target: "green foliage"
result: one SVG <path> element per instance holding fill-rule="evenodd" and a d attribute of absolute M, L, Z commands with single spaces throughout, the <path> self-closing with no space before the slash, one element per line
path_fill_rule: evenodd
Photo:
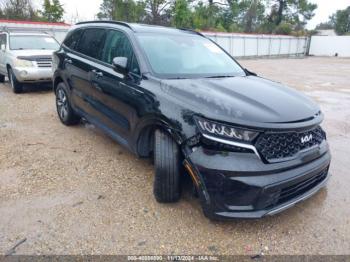
<path fill-rule="evenodd" d="M 170 23 L 170 16 L 172 15 L 171 10 L 171 5 L 176 2 L 173 1 L 163 0 L 144 0 L 146 9 L 146 17 L 145 22 L 150 24 L 161 25 L 169 25 Z"/>
<path fill-rule="evenodd" d="M 33 6 L 30 0 L 7 0 L 2 2 L 0 14 L 0 18 L 10 19 L 21 20 L 26 20 L 39 21 L 40 19 L 39 13 Z"/>
<path fill-rule="evenodd" d="M 192 11 L 190 10 L 189 3 L 187 0 L 178 0 L 177 2 L 176 0 L 172 8 L 173 17 L 172 20 L 172 25 L 178 28 L 190 28 L 192 25 Z"/>
<path fill-rule="evenodd" d="M 325 30 L 334 29 L 334 23 L 333 23 L 331 21 L 327 22 L 318 24 L 315 28 L 315 30 Z"/>
<path fill-rule="evenodd" d="M 253 32 L 266 33 L 299 34 L 304 32 L 304 28 L 308 20 L 312 18 L 317 5 L 309 2 L 309 0 L 217 0 L 219 1 L 209 0 L 121 0 L 103 0 L 98 15 L 99 19 L 109 19 L 163 25 L 170 25 L 181 28 L 185 27 L 200 30 L 208 30 L 234 32 Z"/>
<path fill-rule="evenodd" d="M 100 6 L 100 11 L 97 15 L 98 18 L 104 20 L 116 20 L 115 17 L 115 10 L 117 3 L 116 1 L 112 0 L 103 0 L 103 1 Z"/>
<path fill-rule="evenodd" d="M 342 10 L 337 10 L 334 14 L 330 16 L 328 21 L 320 24 L 316 26 L 315 30 L 332 29 L 334 29 L 338 35 L 349 35 L 350 33 L 350 6 L 348 6 L 348 7 Z"/>
<path fill-rule="evenodd" d="M 279 34 L 287 35 L 291 34 L 292 30 L 293 30 L 292 28 L 292 24 L 286 22 L 282 22 L 274 29 L 274 33 Z"/>
<path fill-rule="evenodd" d="M 62 4 L 60 4 L 59 0 L 52 0 L 52 2 L 49 0 L 44 0 L 43 7 L 43 11 L 40 12 L 42 17 L 40 18 L 44 21 L 53 22 L 61 22 L 63 18 L 64 13 L 64 9 Z"/>
<path fill-rule="evenodd" d="M 335 14 L 333 18 L 334 23 L 335 27 L 335 31 L 336 31 L 338 35 L 342 35 L 349 34 L 350 32 L 350 6 L 343 10 L 338 10 Z"/>
<path fill-rule="evenodd" d="M 43 5 L 43 10 L 39 10 L 35 9 L 30 0 L 3 0 L 0 9 L 0 18 L 15 20 L 21 20 L 40 21 L 57 22 L 61 22 L 63 18 L 64 12 L 63 6 L 60 4 L 59 0 L 44 0 Z"/>
<path fill-rule="evenodd" d="M 268 29 L 268 32 L 273 32 L 277 30 L 287 29 L 286 25 L 281 26 L 284 28 L 278 27 L 282 22 L 290 24 L 292 31 L 299 31 L 303 30 L 308 20 L 312 18 L 317 7 L 317 4 L 309 3 L 308 0 L 272 0 L 272 5 L 270 13 L 267 18 L 267 20 L 264 25 L 265 28 Z"/>
<path fill-rule="evenodd" d="M 215 5 L 207 5 L 202 2 L 200 2 L 195 6 L 193 16 L 193 27 L 201 30 L 215 30 L 215 29 L 218 23 L 219 25 L 220 8 Z"/>

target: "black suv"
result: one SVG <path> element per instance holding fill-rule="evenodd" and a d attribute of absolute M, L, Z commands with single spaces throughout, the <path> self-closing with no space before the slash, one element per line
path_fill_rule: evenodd
<path fill-rule="evenodd" d="M 238 217 L 257 218 L 277 213 L 314 194 L 326 184 L 331 157 L 325 134 L 320 125 L 324 117 L 317 105 L 305 96 L 281 84 L 262 78 L 240 66 L 226 51 L 209 39 L 194 31 L 119 22 L 96 21 L 79 23 L 72 28 L 58 51 L 53 55 L 54 77 L 54 88 L 59 119 L 66 125 L 77 124 L 81 117 L 103 130 L 117 141 L 140 157 L 154 157 L 155 172 L 154 195 L 158 202 L 174 202 L 180 198 L 180 182 L 186 171 L 191 177 L 202 204 L 205 215 L 211 218 L 234 218 Z"/>

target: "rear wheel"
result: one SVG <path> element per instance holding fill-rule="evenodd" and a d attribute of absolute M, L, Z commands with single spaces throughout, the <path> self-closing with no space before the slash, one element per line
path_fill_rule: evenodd
<path fill-rule="evenodd" d="M 80 120 L 80 117 L 75 113 L 70 104 L 67 93 L 64 83 L 59 83 L 56 90 L 56 106 L 58 115 L 62 123 L 68 126 L 77 124 Z"/>
<path fill-rule="evenodd" d="M 8 69 L 8 74 L 10 85 L 14 93 L 19 94 L 17 93 L 22 93 L 23 89 L 23 87 L 22 83 L 18 82 L 17 78 L 16 77 L 11 68 Z"/>
<path fill-rule="evenodd" d="M 179 200 L 180 196 L 180 184 L 181 162 L 181 156 L 179 148 L 175 141 L 166 133 L 160 130 L 155 130 L 154 159 L 155 172 L 154 187 L 154 195 L 157 201 L 164 203 L 175 202 Z"/>

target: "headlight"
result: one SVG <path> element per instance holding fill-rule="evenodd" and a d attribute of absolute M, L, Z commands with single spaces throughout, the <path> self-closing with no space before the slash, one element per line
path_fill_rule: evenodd
<path fill-rule="evenodd" d="M 213 136 L 224 139 L 233 140 L 244 142 L 250 142 L 256 138 L 259 132 L 234 127 L 202 118 L 198 117 L 195 117 L 195 119 L 197 126 L 202 133 L 208 135 Z"/>
<path fill-rule="evenodd" d="M 17 67 L 33 67 L 34 65 L 32 61 L 20 59 L 16 58 L 14 61 L 14 65 Z"/>

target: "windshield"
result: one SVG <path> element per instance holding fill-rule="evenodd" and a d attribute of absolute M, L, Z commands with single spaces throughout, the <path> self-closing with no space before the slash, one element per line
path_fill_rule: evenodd
<path fill-rule="evenodd" d="M 10 37 L 10 48 L 11 50 L 34 49 L 34 50 L 41 49 L 53 50 L 57 50 L 59 49 L 59 45 L 57 41 L 53 38 L 49 36 L 29 35 L 13 35 L 11 36 Z"/>
<path fill-rule="evenodd" d="M 206 77 L 217 77 L 240 76 L 245 76 L 243 69 L 229 56 L 215 44 L 209 40 L 203 37 L 197 35 L 187 34 L 171 35 L 173 34 L 156 35 L 149 33 L 139 33 L 137 36 L 139 42 L 144 51 L 155 74 L 165 78 L 183 78 Z"/>

